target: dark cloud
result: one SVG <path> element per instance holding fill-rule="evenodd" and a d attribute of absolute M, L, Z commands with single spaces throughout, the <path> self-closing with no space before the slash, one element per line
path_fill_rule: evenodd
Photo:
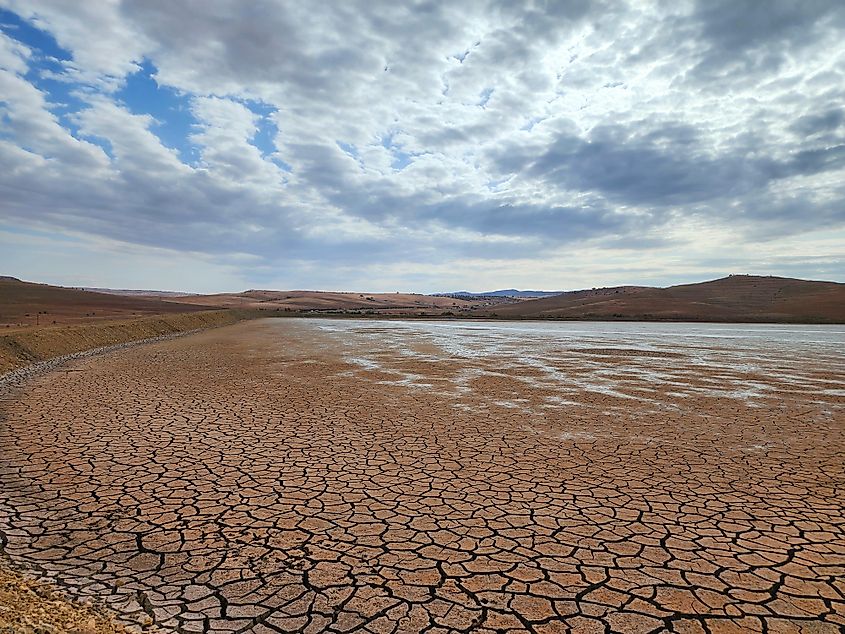
<path fill-rule="evenodd" d="M 610 239 L 619 234 L 628 233 L 644 224 L 644 219 L 617 213 L 605 207 L 570 207 L 550 204 L 546 205 L 535 205 L 513 203 L 499 204 L 489 202 L 469 203 L 462 201 L 451 201 L 423 208 L 419 217 L 443 223 L 447 226 L 463 228 L 486 235 L 512 236 L 516 235 L 535 238 L 543 242 L 561 244 L 600 237 Z"/>
<path fill-rule="evenodd" d="M 804 229 L 845 217 L 845 211 L 838 214 L 831 212 L 843 209 L 841 191 L 834 194 L 833 205 L 823 205 L 803 195 L 786 202 L 774 189 L 778 181 L 845 169 L 845 145 L 824 146 L 810 149 L 795 146 L 780 159 L 762 155 L 757 149 L 765 142 L 750 136 L 722 153 L 708 150 L 696 128 L 679 123 L 667 124 L 651 129 L 646 121 L 629 126 L 599 126 L 583 137 L 569 133 L 559 134 L 536 159 L 537 148 L 524 148 L 522 154 L 509 147 L 493 158 L 502 174 L 513 174 L 542 180 L 546 187 L 562 191 L 591 192 L 612 205 L 656 211 L 663 208 L 687 209 L 690 216 L 704 214 L 715 221 L 723 215 L 741 216 L 748 220 L 776 221 L 779 233 L 789 233 L 799 221 Z M 649 218 L 654 223 L 663 222 L 665 213 L 652 213 Z M 822 123 L 829 127 L 834 117 L 826 117 Z M 821 126 L 813 119 L 814 129 Z"/>
<path fill-rule="evenodd" d="M 790 125 L 790 129 L 797 134 L 806 137 L 833 132 L 839 129 L 845 122 L 845 111 L 841 108 L 834 108 L 821 113 L 806 115 L 798 118 L 794 123 Z"/>
<path fill-rule="evenodd" d="M 758 185 L 759 177 L 740 156 L 726 157 L 710 157 L 701 148 L 694 130 L 687 125 L 665 126 L 645 134 L 632 134 L 633 127 L 605 126 L 594 129 L 588 138 L 564 135 L 555 140 L 548 150 L 529 166 L 528 173 L 544 180 L 553 186 L 571 190 L 597 191 L 615 203 L 636 206 L 661 205 L 681 205 L 700 202 L 730 194 L 739 195 Z"/>
<path fill-rule="evenodd" d="M 770 177 L 781 179 L 797 176 L 805 176 L 819 173 L 839 170 L 845 167 L 845 144 L 841 145 L 798 151 L 787 160 L 780 162 L 765 162 L 770 172 Z"/>
<path fill-rule="evenodd" d="M 837 0 L 806 0 L 799 2 L 788 0 L 747 1 L 727 0 L 698 0 L 693 18 L 707 47 L 695 71 L 698 76 L 706 78 L 733 73 L 772 73 L 778 70 L 789 56 L 818 42 L 821 33 L 845 28 L 845 4 Z"/>

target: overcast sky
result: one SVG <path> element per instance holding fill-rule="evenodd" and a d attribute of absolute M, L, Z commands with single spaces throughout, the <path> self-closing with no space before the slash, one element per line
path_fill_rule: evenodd
<path fill-rule="evenodd" d="M 746 272 L 845 281 L 845 1 L 720 0 L 647 2 L 569 0 L 562 2 L 299 2 L 187 0 L 156 2 L 0 0 L 0 273 L 59 284 L 205 291 L 280 288 L 440 291 L 507 287 L 565 289 L 631 283 L 670 284 Z"/>

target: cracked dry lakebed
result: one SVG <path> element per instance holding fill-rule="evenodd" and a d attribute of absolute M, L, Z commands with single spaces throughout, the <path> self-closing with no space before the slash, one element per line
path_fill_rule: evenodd
<path fill-rule="evenodd" d="M 608 323 L 530 323 L 264 319 L 75 360 L 5 390 L 0 401 L 0 546 L 14 564 L 78 597 L 103 601 L 126 625 L 180 632 L 841 632 L 845 626 L 845 329 L 841 326 L 774 326 Z"/>

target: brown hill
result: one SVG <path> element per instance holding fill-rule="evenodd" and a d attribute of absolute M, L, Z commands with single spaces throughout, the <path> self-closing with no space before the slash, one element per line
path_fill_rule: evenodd
<path fill-rule="evenodd" d="M 224 308 L 259 309 L 293 313 L 335 312 L 393 315 L 411 314 L 477 316 L 511 319 L 531 318 L 574 319 L 680 320 L 695 321 L 845 323 L 845 284 L 771 277 L 737 275 L 707 282 L 660 288 L 629 286 L 576 291 L 538 299 L 488 298 L 461 298 L 403 293 L 351 293 L 347 292 L 250 290 L 242 293 L 164 297 L 111 294 L 25 282 L 0 275 L 0 327 L 44 325 L 83 323 L 99 320 Z"/>
<path fill-rule="evenodd" d="M 197 295 L 197 293 L 189 293 L 177 291 L 148 290 L 132 289 L 117 289 L 94 287 L 80 287 L 79 290 L 82 290 L 106 294 L 132 296 L 154 297 L 167 298 L 178 298 L 188 296 Z"/>
<path fill-rule="evenodd" d="M 478 311 L 504 318 L 610 319 L 700 321 L 755 322 L 845 323 L 845 284 L 765 276 L 736 275 L 711 281 L 661 288 L 639 287 L 620 287 L 570 292 L 552 297 L 525 301 L 517 304 Z"/>
<path fill-rule="evenodd" d="M 250 290 L 240 293 L 232 293 L 184 297 L 179 297 L 177 301 L 185 303 L 200 303 L 206 305 L 235 308 L 260 308 L 298 312 L 322 311 L 329 312 L 344 311 L 349 312 L 353 311 L 376 312 L 386 314 L 411 313 L 435 313 L 464 311 L 474 308 L 514 302 L 510 298 L 465 299 L 441 296 L 435 296 L 407 293 L 363 293 L 355 292 Z"/>
<path fill-rule="evenodd" d="M 97 320 L 135 317 L 148 315 L 208 310 L 210 306 L 203 306 L 200 302 L 188 304 L 158 298 L 115 295 L 21 281 L 13 277 L 3 276 L 0 280 L 0 327 L 7 327 L 83 323 Z"/>

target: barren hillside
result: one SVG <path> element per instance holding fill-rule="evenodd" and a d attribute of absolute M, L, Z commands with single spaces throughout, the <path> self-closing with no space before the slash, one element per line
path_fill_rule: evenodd
<path fill-rule="evenodd" d="M 197 302 L 189 304 L 173 300 L 167 301 L 160 298 L 116 295 L 21 281 L 11 277 L 0 277 L 0 326 L 19 327 L 23 326 L 84 323 L 96 320 L 136 317 L 148 315 L 208 310 L 209 306 Z"/>
<path fill-rule="evenodd" d="M 292 312 L 309 311 L 376 311 L 380 313 L 458 312 L 474 308 L 511 303 L 517 301 L 505 298 L 465 299 L 408 293 L 365 293 L 357 292 L 248 290 L 242 293 L 233 293 L 185 297 L 180 297 L 178 301 L 223 307 L 279 309 Z"/>
<path fill-rule="evenodd" d="M 572 292 L 553 297 L 531 300 L 514 305 L 485 309 L 478 312 L 505 318 L 621 319 L 715 321 L 845 323 L 845 284 L 763 276 L 736 275 L 706 282 L 661 288 L 637 287 L 621 287 Z"/>

